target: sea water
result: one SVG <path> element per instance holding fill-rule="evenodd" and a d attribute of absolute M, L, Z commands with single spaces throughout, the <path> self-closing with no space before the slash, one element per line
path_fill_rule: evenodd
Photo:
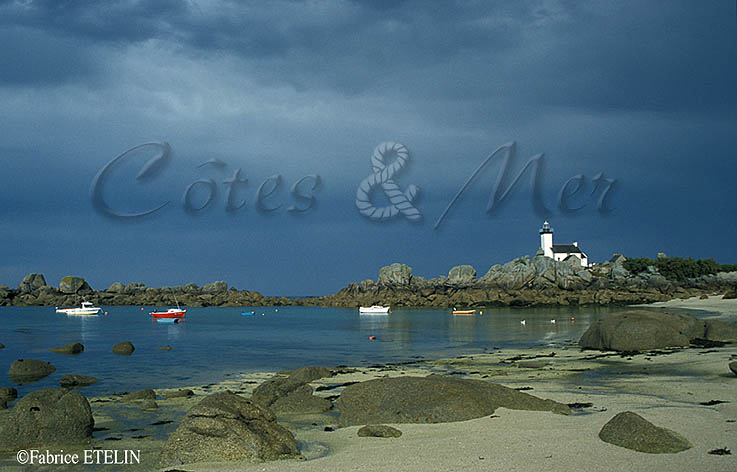
<path fill-rule="evenodd" d="M 590 324 L 611 309 L 597 307 L 517 309 L 507 308 L 485 308 L 470 316 L 452 315 L 449 310 L 412 309 L 394 311 L 388 315 L 362 315 L 355 309 L 308 307 L 235 307 L 188 308 L 185 320 L 179 323 L 157 323 L 149 314 L 152 308 L 109 306 L 99 316 L 73 316 L 57 314 L 52 307 L 0 307 L 0 340 L 6 347 L 0 350 L 0 387 L 14 385 L 7 374 L 10 364 L 18 358 L 47 360 L 57 368 L 52 375 L 27 385 L 16 386 L 21 396 L 33 390 L 58 386 L 62 374 L 81 374 L 99 378 L 100 382 L 83 389 L 86 396 L 120 393 L 147 388 L 169 388 L 213 383 L 238 373 L 271 372 L 311 365 L 333 366 L 338 365 L 358 366 L 450 357 L 499 348 L 538 346 L 577 340 Z M 48 348 L 61 346 L 78 341 L 86 348 L 81 354 L 67 355 L 50 352 Z M 112 354 L 112 345 L 129 340 L 136 348 L 131 356 Z M 171 346 L 171 351 L 159 350 L 159 346 Z M 254 311 L 250 317 L 240 314 Z"/>

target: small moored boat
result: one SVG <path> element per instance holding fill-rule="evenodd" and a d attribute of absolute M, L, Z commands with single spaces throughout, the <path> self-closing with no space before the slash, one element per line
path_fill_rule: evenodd
<path fill-rule="evenodd" d="M 389 306 L 374 305 L 370 307 L 359 307 L 359 313 L 364 314 L 387 314 L 391 311 Z"/>
<path fill-rule="evenodd" d="M 472 315 L 476 313 L 476 310 L 453 310 L 452 313 L 454 315 Z"/>
<path fill-rule="evenodd" d="M 98 315 L 102 309 L 99 307 L 95 307 L 92 303 L 83 301 L 80 307 L 55 307 L 56 313 L 71 315 Z"/>
<path fill-rule="evenodd" d="M 154 311 L 149 314 L 156 319 L 180 319 L 184 318 L 186 313 L 186 309 L 181 309 L 175 294 L 174 297 L 178 308 L 170 308 L 165 311 Z"/>
<path fill-rule="evenodd" d="M 241 315 L 244 316 L 251 316 L 255 315 L 255 312 L 251 311 L 252 312 L 242 312 Z"/>
<path fill-rule="evenodd" d="M 166 311 L 150 312 L 151 316 L 157 319 L 167 319 L 180 318 L 184 318 L 185 314 L 186 314 L 186 310 L 178 308 L 171 308 Z"/>

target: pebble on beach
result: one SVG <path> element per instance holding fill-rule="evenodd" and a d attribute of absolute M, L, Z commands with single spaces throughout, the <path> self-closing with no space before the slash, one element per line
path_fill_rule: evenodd
<path fill-rule="evenodd" d="M 358 437 L 368 437 L 391 438 L 397 438 L 401 436 L 402 432 L 395 428 L 385 425 L 366 425 L 359 429 L 357 433 Z"/>

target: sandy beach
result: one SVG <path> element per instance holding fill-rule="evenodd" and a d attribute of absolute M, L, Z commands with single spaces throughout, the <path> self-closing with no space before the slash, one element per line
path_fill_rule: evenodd
<path fill-rule="evenodd" d="M 323 422 L 330 427 L 330 417 L 312 418 L 320 427 L 297 426 L 301 418 L 285 418 L 298 441 L 309 446 L 306 461 L 279 461 L 267 463 L 193 464 L 182 468 L 193 471 L 320 471 L 329 470 L 382 471 L 471 470 L 528 471 L 576 470 L 597 471 L 625 470 L 634 471 L 681 470 L 728 471 L 737 470 L 737 455 L 709 455 L 710 450 L 725 448 L 737 453 L 737 405 L 733 401 L 737 387 L 737 379 L 726 366 L 737 357 L 737 347 L 673 349 L 656 354 L 640 354 L 629 357 L 581 350 L 574 344 L 533 349 L 496 351 L 485 354 L 365 370 L 313 382 L 314 388 L 387 376 L 423 376 L 434 372 L 488 380 L 564 403 L 591 403 L 590 407 L 574 409 L 573 415 L 499 409 L 491 416 L 457 423 L 392 425 L 403 432 L 400 438 L 362 438 L 357 436 L 358 427 L 337 428 L 333 431 L 323 431 Z M 657 425 L 681 433 L 694 447 L 678 454 L 646 454 L 625 449 L 600 440 L 598 434 L 604 424 L 621 411 L 633 411 Z M 711 297 L 705 300 L 694 298 L 650 305 L 669 310 L 699 310 L 712 312 L 721 317 L 733 317 L 737 312 L 737 301 Z M 239 384 L 234 380 L 222 384 L 217 388 L 245 389 L 256 384 Z M 727 402 L 709 406 L 703 404 L 714 400 Z M 339 390 L 322 391 L 334 394 Z"/>
<path fill-rule="evenodd" d="M 200 463 L 164 468 L 193 471 L 317 471 L 336 470 L 367 471 L 446 471 L 469 470 L 518 471 L 608 471 L 617 470 L 640 471 L 676 470 L 693 471 L 737 471 L 737 405 L 734 401 L 737 377 L 728 370 L 728 362 L 737 359 L 737 346 L 730 344 L 722 347 L 670 349 L 631 355 L 582 350 L 573 342 L 526 349 L 506 349 L 448 359 L 422 360 L 407 364 L 364 367 L 311 382 L 317 395 L 335 398 L 347 384 L 377 378 L 437 374 L 490 381 L 540 397 L 572 405 L 573 414 L 568 416 L 544 412 L 498 409 L 494 414 L 468 421 L 437 424 L 391 424 L 403 433 L 399 438 L 369 438 L 357 436 L 358 426 L 338 427 L 336 412 L 299 416 L 279 416 L 279 422 L 294 434 L 306 459 L 255 463 Z M 195 395 L 189 398 L 160 399 L 155 414 L 129 408 L 121 414 L 119 397 L 90 398 L 97 429 L 95 444 L 120 449 L 142 449 L 140 470 L 153 470 L 166 436 L 155 422 L 167 421 L 170 432 L 186 410 L 210 393 L 227 390 L 249 397 L 255 388 L 274 374 L 264 373 L 231 376 L 216 384 L 191 387 Z M 615 414 L 625 411 L 635 412 L 656 425 L 673 430 L 692 442 L 693 448 L 674 454 L 651 454 L 636 452 L 599 440 L 598 432 Z M 659 304 L 654 308 L 672 310 L 705 310 L 724 318 L 734 318 L 737 301 L 714 297 L 705 300 L 693 299 Z M 119 431 L 132 420 L 141 425 L 137 432 Z M 708 452 L 722 447 L 731 450 L 733 455 L 715 455 Z M 105 438 L 115 437 L 115 443 L 106 442 Z M 156 391 L 162 397 L 166 390 Z"/>

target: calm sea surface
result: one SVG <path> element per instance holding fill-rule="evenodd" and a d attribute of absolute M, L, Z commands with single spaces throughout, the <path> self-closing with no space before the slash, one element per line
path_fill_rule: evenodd
<path fill-rule="evenodd" d="M 491 308 L 473 316 L 453 316 L 446 310 L 394 310 L 391 315 L 360 315 L 356 309 L 303 307 L 189 308 L 185 322 L 175 324 L 162 324 L 151 320 L 149 307 L 102 307 L 110 315 L 87 317 L 56 314 L 52 307 L 2 307 L 0 311 L 0 340 L 6 347 L 0 350 L 0 387 L 13 385 L 7 373 L 10 364 L 21 357 L 50 361 L 57 369 L 55 373 L 30 385 L 17 386 L 20 396 L 32 390 L 57 386 L 63 374 L 83 374 L 100 378 L 101 382 L 83 389 L 87 396 L 124 392 L 147 388 L 157 388 L 204 384 L 222 380 L 226 374 L 283 370 L 309 365 L 363 365 L 445 357 L 481 352 L 485 349 L 536 346 L 579 338 L 592 322 L 610 310 L 599 308 L 562 309 L 558 308 L 532 309 Z M 71 356 L 50 352 L 49 348 L 73 342 L 80 342 L 86 347 L 83 353 Z M 132 356 L 119 356 L 111 352 L 112 345 L 122 341 L 131 341 L 136 349 Z M 156 350 L 156 346 L 172 346 L 172 351 Z M 256 316 L 242 316 L 241 312 L 254 310 Z"/>

